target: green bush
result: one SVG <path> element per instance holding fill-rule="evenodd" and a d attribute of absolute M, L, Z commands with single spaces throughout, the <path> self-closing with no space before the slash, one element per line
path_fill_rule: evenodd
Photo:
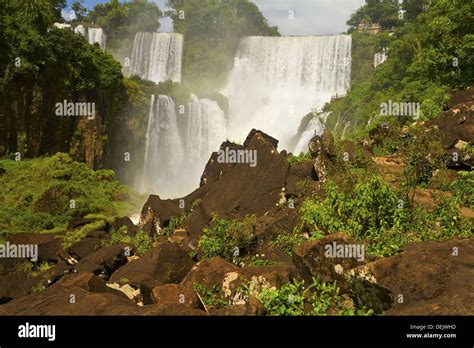
<path fill-rule="evenodd" d="M 268 315 L 289 316 L 316 315 L 326 315 L 330 312 L 341 315 L 370 315 L 374 314 L 373 310 L 362 308 L 356 308 L 351 302 L 344 298 L 339 293 L 339 289 L 335 283 L 326 283 L 319 280 L 319 278 L 313 278 L 313 282 L 306 288 L 304 282 L 295 279 L 283 285 L 278 289 L 274 288 L 263 288 L 256 296 L 265 308 Z"/>
<path fill-rule="evenodd" d="M 242 251 L 253 243 L 256 221 L 255 215 L 247 215 L 241 222 L 237 220 L 227 220 L 221 219 L 215 214 L 214 214 L 209 228 L 203 229 L 203 235 L 198 243 L 199 248 L 201 249 L 205 258 L 209 258 L 215 256 L 219 256 L 229 261 L 233 261 L 237 256 L 241 255 Z"/>
<path fill-rule="evenodd" d="M 218 286 L 214 286 L 211 288 L 209 288 L 204 285 L 200 284 L 196 284 L 193 288 L 199 295 L 202 301 L 208 310 L 217 309 L 225 307 L 230 303 L 226 300 L 224 296 L 224 292 L 222 288 Z"/>

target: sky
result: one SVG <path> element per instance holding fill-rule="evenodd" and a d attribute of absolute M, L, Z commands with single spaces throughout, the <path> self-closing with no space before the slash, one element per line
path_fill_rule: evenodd
<path fill-rule="evenodd" d="M 362 0 L 253 0 L 268 21 L 270 25 L 278 25 L 281 35 L 310 35 L 337 34 L 347 30 L 346 22 L 351 14 L 361 6 L 366 1 Z M 160 31 L 172 31 L 172 22 L 167 18 L 161 19 L 161 26 Z M 83 4 L 89 9 L 93 8 L 95 4 L 109 2 L 106 0 L 84 0 Z M 166 0 L 153 0 L 161 9 L 165 9 Z M 73 0 L 68 0 L 68 4 L 72 4 Z"/>

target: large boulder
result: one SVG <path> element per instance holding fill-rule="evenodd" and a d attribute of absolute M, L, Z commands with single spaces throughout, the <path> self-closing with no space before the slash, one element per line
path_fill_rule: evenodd
<path fill-rule="evenodd" d="M 161 229 L 166 226 L 167 226 L 172 216 L 178 216 L 184 211 L 180 208 L 178 200 L 173 200 L 169 199 L 163 200 L 157 195 L 150 195 L 142 209 L 138 228 L 150 234 L 160 234 Z"/>
<path fill-rule="evenodd" d="M 337 156 L 334 144 L 334 139 L 331 133 L 326 130 L 322 136 L 317 135 L 310 140 L 309 145 L 309 149 L 313 160 L 313 164 L 314 170 L 316 174 L 317 180 L 321 182 L 325 182 L 328 177 L 329 173 L 336 171 Z"/>
<path fill-rule="evenodd" d="M 332 282 L 337 281 L 339 285 L 344 285 L 344 279 L 343 272 L 362 265 L 374 258 L 365 253 L 365 245 L 361 242 L 357 242 L 342 233 L 336 233 L 314 241 L 308 241 L 302 244 L 293 247 L 293 262 L 296 267 L 305 281 L 311 283 L 313 277 L 318 277 L 325 282 Z"/>
<path fill-rule="evenodd" d="M 254 129 L 250 133 L 242 146 L 226 142 L 221 145 L 220 151 L 233 150 L 256 151 L 256 162 L 254 167 L 247 163 L 219 163 L 219 154 L 214 152 L 206 166 L 201 179 L 201 187 L 185 199 L 189 200 L 199 198 L 202 202 L 189 215 L 184 227 L 195 238 L 209 222 L 211 217 L 211 213 L 216 213 L 221 217 L 227 219 L 239 219 L 248 214 L 262 215 L 274 208 L 278 201 L 281 190 L 285 187 L 289 169 L 289 165 L 285 154 L 278 152 L 277 145 L 278 141 L 264 133 Z"/>
<path fill-rule="evenodd" d="M 46 262 L 50 261 L 55 262 L 59 261 L 60 259 L 59 255 L 63 249 L 62 248 L 60 235 L 53 233 L 42 234 L 34 233 L 19 233 L 11 236 L 9 243 L 19 245 L 19 244 L 28 245 L 38 245 L 38 262 Z"/>
<path fill-rule="evenodd" d="M 140 288 L 144 297 L 145 303 L 150 303 L 150 293 L 155 286 L 171 283 L 179 283 L 186 275 L 192 267 L 194 263 L 188 253 L 176 243 L 160 243 L 151 249 L 140 258 L 134 260 L 119 268 L 110 278 L 110 282 L 122 284 L 127 283 L 136 288 Z"/>
<path fill-rule="evenodd" d="M 357 278 L 366 280 L 373 284 L 377 284 L 390 290 L 394 299 L 392 308 L 384 313 L 391 315 L 471 315 L 474 298 L 474 270 L 472 266 L 474 262 L 474 238 L 462 239 L 456 238 L 445 242 L 428 242 L 412 244 L 405 247 L 401 253 L 390 257 L 383 258 L 351 270 L 348 274 Z"/>
<path fill-rule="evenodd" d="M 121 266 L 127 263 L 127 251 L 131 252 L 131 247 L 124 243 L 118 243 L 109 247 L 104 247 L 83 258 L 80 262 L 75 265 L 75 269 L 79 272 L 89 272 L 97 275 L 101 275 L 107 278 Z"/>

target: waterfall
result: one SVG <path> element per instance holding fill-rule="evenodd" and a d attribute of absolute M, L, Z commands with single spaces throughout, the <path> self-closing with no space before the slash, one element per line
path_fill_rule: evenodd
<path fill-rule="evenodd" d="M 310 141 L 314 136 L 318 135 L 322 135 L 324 131 L 324 126 L 323 124 L 330 112 L 326 112 L 321 114 L 320 113 L 320 117 L 313 117 L 308 123 L 305 130 L 301 135 L 297 144 L 295 147 L 294 153 L 297 155 L 304 151 L 304 153 L 308 152 L 308 145 Z"/>
<path fill-rule="evenodd" d="M 98 43 L 101 49 L 105 50 L 106 46 L 106 36 L 102 28 L 87 28 L 82 25 L 78 25 L 74 28 L 74 32 L 80 34 L 85 37 L 86 37 L 90 45 L 91 44 Z"/>
<path fill-rule="evenodd" d="M 281 147 L 293 151 L 289 146 L 292 138 L 296 133 L 302 117 L 315 108 L 320 108 L 334 96 L 345 95 L 350 86 L 351 58 L 351 35 L 335 35 L 331 36 L 271 37 L 246 37 L 240 41 L 228 83 L 222 92 L 229 98 L 229 107 L 228 138 L 241 143 L 252 128 L 261 129 L 280 140 Z"/>
<path fill-rule="evenodd" d="M 101 49 L 105 50 L 106 46 L 106 36 L 102 28 L 88 28 L 88 40 L 90 44 L 98 43 Z"/>
<path fill-rule="evenodd" d="M 187 104 L 187 112 L 183 115 L 176 114 L 176 105 L 172 98 L 168 96 L 159 95 L 157 99 L 152 95 L 147 132 L 142 180 L 139 187 L 140 191 L 157 193 L 163 198 L 184 196 L 199 186 L 200 178 L 211 153 L 218 150 L 219 146 L 225 139 L 225 126 L 226 122 L 225 115 L 216 102 L 208 99 L 199 100 L 196 98 Z"/>
<path fill-rule="evenodd" d="M 133 45 L 130 72 L 131 75 L 136 75 L 143 79 L 149 80 L 157 83 L 169 80 L 176 82 L 180 82 L 181 78 L 181 65 L 183 46 L 183 35 L 175 33 L 161 33 L 139 32 L 135 36 Z"/>
<path fill-rule="evenodd" d="M 378 52 L 374 54 L 374 68 L 375 68 L 379 65 L 386 61 L 387 57 L 387 54 L 385 48 L 382 52 Z"/>
<path fill-rule="evenodd" d="M 152 95 L 147 129 L 144 162 L 142 180 L 140 187 L 141 191 L 157 192 L 161 195 L 166 195 L 170 193 L 171 182 L 184 171 L 184 154 L 182 141 L 179 133 L 176 115 L 175 103 L 171 97 L 162 95 L 156 97 Z"/>

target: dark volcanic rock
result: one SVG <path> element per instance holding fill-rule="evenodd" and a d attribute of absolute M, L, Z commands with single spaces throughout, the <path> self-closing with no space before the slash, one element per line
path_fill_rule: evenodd
<path fill-rule="evenodd" d="M 119 243 L 112 246 L 102 248 L 87 256 L 80 261 L 74 268 L 79 272 L 89 272 L 99 276 L 101 274 L 107 277 L 127 262 L 126 250 L 132 250 L 129 246 L 123 243 Z"/>
<path fill-rule="evenodd" d="M 202 309 L 202 305 L 199 300 L 195 292 L 190 289 L 185 289 L 182 285 L 178 284 L 164 284 L 156 287 L 152 289 L 151 295 L 153 303 L 162 305 L 165 304 L 185 304 L 193 308 Z"/>
<path fill-rule="evenodd" d="M 316 180 L 317 178 L 316 172 L 314 170 L 313 164 L 311 160 L 300 162 L 295 164 L 290 167 L 288 176 L 286 184 L 286 196 L 289 197 L 298 195 L 299 191 L 298 183 L 304 180 Z"/>
<path fill-rule="evenodd" d="M 319 240 L 308 241 L 300 245 L 296 245 L 293 249 L 293 261 L 302 276 L 307 282 L 311 283 L 312 277 L 319 277 L 325 282 L 329 282 L 338 281 L 338 284 L 342 285 L 344 278 L 342 272 L 366 264 L 367 259 L 372 260 L 374 259 L 365 254 L 365 246 L 360 242 L 356 242 L 343 233 L 331 234 Z M 337 250 L 338 245 L 342 247 L 347 247 L 352 249 L 359 246 L 364 248 L 364 254 L 360 258 L 352 252 L 352 257 L 338 257 L 326 256 L 326 252 L 329 248 Z"/>
<path fill-rule="evenodd" d="M 64 287 L 59 285 L 55 285 L 42 291 L 10 302 L 4 305 L 0 306 L 0 315 L 102 315 L 134 315 L 138 314 L 138 307 L 131 301 L 128 298 L 105 292 L 101 293 L 95 292 L 90 292 L 80 287 Z"/>
<path fill-rule="evenodd" d="M 330 172 L 334 172 L 336 167 L 336 160 L 337 158 L 334 146 L 334 139 L 331 133 L 326 130 L 322 136 L 316 136 L 311 139 L 309 144 L 309 148 L 311 155 L 313 159 L 313 164 L 314 168 L 317 178 L 320 182 L 325 182 Z"/>
<path fill-rule="evenodd" d="M 30 280 L 27 274 L 22 272 L 17 271 L 0 278 L 0 304 L 6 303 L 13 299 L 23 297 L 29 294 L 30 287 Z"/>
<path fill-rule="evenodd" d="M 435 118 L 427 122 L 427 126 L 435 126 L 439 129 L 445 149 L 454 149 L 456 144 L 459 140 L 472 143 L 474 142 L 474 101 L 469 102 L 458 105 L 442 113 Z"/>
<path fill-rule="evenodd" d="M 474 87 L 470 87 L 465 90 L 456 90 L 452 92 L 449 101 L 447 102 L 447 106 L 449 109 L 454 107 L 459 104 L 470 102 L 474 102 Z"/>
<path fill-rule="evenodd" d="M 474 262 L 474 238 L 462 239 L 456 238 L 445 242 L 427 242 L 408 245 L 402 253 L 389 257 L 380 259 L 350 271 L 349 274 L 356 275 L 360 279 L 366 279 L 373 283 L 389 289 L 393 294 L 394 301 L 393 307 L 385 313 L 391 315 L 471 315 L 474 298 L 474 270 L 472 266 Z"/>
<path fill-rule="evenodd" d="M 29 244 L 38 245 L 38 262 L 57 261 L 61 260 L 58 255 L 62 250 L 61 240 L 59 235 L 54 233 L 43 234 L 31 233 L 20 233 L 12 235 L 10 239 L 10 244 Z"/>
<path fill-rule="evenodd" d="M 191 258 L 185 250 L 175 243 L 161 243 L 151 249 L 142 257 L 136 260 L 131 261 L 116 271 L 110 278 L 110 282 L 115 282 L 120 284 L 124 283 L 123 279 L 127 279 L 127 283 L 142 290 L 145 302 L 149 303 L 151 290 L 159 285 L 170 283 L 179 283 L 185 276 L 194 264 Z"/>
<path fill-rule="evenodd" d="M 179 206 L 178 200 L 173 200 L 169 199 L 163 200 L 157 195 L 150 195 L 142 210 L 139 224 L 139 228 L 151 235 L 154 234 L 159 234 L 161 228 L 166 227 L 172 216 L 178 216 L 184 211 Z"/>
<path fill-rule="evenodd" d="M 126 216 L 123 217 L 118 219 L 117 219 L 113 222 L 110 225 L 111 230 L 117 230 L 122 227 L 126 227 L 127 231 L 127 235 L 131 236 L 135 236 L 138 232 L 138 226 L 134 225 L 130 218 Z"/>
<path fill-rule="evenodd" d="M 277 141 L 264 133 L 253 129 L 242 146 L 237 145 L 226 142 L 221 145 L 221 150 L 225 151 L 225 148 L 256 151 L 257 157 L 256 167 L 252 167 L 247 163 L 218 163 L 218 152 L 213 153 L 205 169 L 201 179 L 201 187 L 188 197 L 199 198 L 203 201 L 189 216 L 185 224 L 186 230 L 193 236 L 200 232 L 210 221 L 212 211 L 224 219 L 241 218 L 247 214 L 262 215 L 274 208 L 278 200 L 281 189 L 285 187 L 289 169 L 289 165 L 284 154 L 279 153 L 276 147 Z"/>
<path fill-rule="evenodd" d="M 93 253 L 99 249 L 101 248 L 101 240 L 97 238 L 84 238 L 70 247 L 69 250 L 69 254 L 75 258 L 79 260 Z"/>

